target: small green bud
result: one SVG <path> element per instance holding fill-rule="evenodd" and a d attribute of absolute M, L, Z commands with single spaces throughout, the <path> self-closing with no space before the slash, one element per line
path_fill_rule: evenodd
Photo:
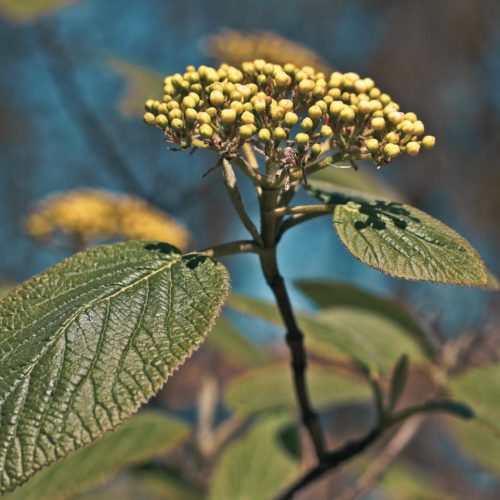
<path fill-rule="evenodd" d="M 435 146 L 436 140 L 437 139 L 433 136 L 429 135 L 425 136 L 424 136 L 422 140 L 422 146 L 426 149 L 431 149 Z"/>
<path fill-rule="evenodd" d="M 210 103 L 215 106 L 219 106 L 223 104 L 225 100 L 224 94 L 219 90 L 215 90 L 210 93 Z"/>
<path fill-rule="evenodd" d="M 225 109 L 221 111 L 221 119 L 224 123 L 229 124 L 234 123 L 236 119 L 237 115 L 236 111 L 233 109 Z"/>
<path fill-rule="evenodd" d="M 384 152 L 389 158 L 393 158 L 398 156 L 399 155 L 401 151 L 399 146 L 395 144 L 389 143 L 384 146 Z"/>
<path fill-rule="evenodd" d="M 331 127 L 327 125 L 323 125 L 320 130 L 320 135 L 325 138 L 329 137 L 333 135 L 333 131 Z"/>
<path fill-rule="evenodd" d="M 308 113 L 309 117 L 313 119 L 314 120 L 316 120 L 320 119 L 323 113 L 322 109 L 317 105 L 314 105 L 309 108 Z"/>
<path fill-rule="evenodd" d="M 171 120 L 176 119 L 182 119 L 183 115 L 183 114 L 181 110 L 176 108 L 176 109 L 171 110 L 168 114 L 168 118 Z"/>
<path fill-rule="evenodd" d="M 376 139 L 373 138 L 371 139 L 366 140 L 365 145 L 367 149 L 370 153 L 378 153 L 379 149 L 379 141 Z"/>
<path fill-rule="evenodd" d="M 185 96 L 182 101 L 182 104 L 184 108 L 195 108 L 197 103 L 196 102 L 193 98 L 189 96 Z"/>
<path fill-rule="evenodd" d="M 287 138 L 286 131 L 281 127 L 276 127 L 273 131 L 273 136 L 275 140 L 283 140 Z"/>
<path fill-rule="evenodd" d="M 350 107 L 346 107 L 340 112 L 340 116 L 342 120 L 348 123 L 350 123 L 354 121 L 355 117 L 355 112 Z"/>
<path fill-rule="evenodd" d="M 180 106 L 178 102 L 174 100 L 172 100 L 167 103 L 167 107 L 169 110 L 178 109 L 180 108 Z"/>
<path fill-rule="evenodd" d="M 285 114 L 284 121 L 287 126 L 291 127 L 297 124 L 299 119 L 298 115 L 295 113 L 290 111 Z"/>
<path fill-rule="evenodd" d="M 146 112 L 143 117 L 145 123 L 151 125 L 155 124 L 155 120 L 156 118 L 154 114 L 150 112 Z"/>
<path fill-rule="evenodd" d="M 173 129 L 178 131 L 183 129 L 184 127 L 184 123 L 182 119 L 176 118 L 171 121 L 171 126 Z"/>
<path fill-rule="evenodd" d="M 408 155 L 413 156 L 417 156 L 420 150 L 420 146 L 417 142 L 411 141 L 406 145 L 406 151 Z"/>
<path fill-rule="evenodd" d="M 199 134 L 207 138 L 211 138 L 214 132 L 213 128 L 209 125 L 208 124 L 204 124 L 199 127 Z"/>
<path fill-rule="evenodd" d="M 243 123 L 248 124 L 254 124 L 255 120 L 255 118 L 254 114 L 249 111 L 244 111 L 241 116 L 241 119 Z"/>
<path fill-rule="evenodd" d="M 305 130 L 309 130 L 313 129 L 314 125 L 314 124 L 311 118 L 307 117 L 303 119 L 301 123 L 301 127 Z"/>
<path fill-rule="evenodd" d="M 242 125 L 239 129 L 240 136 L 244 139 L 248 139 L 249 138 L 254 134 L 255 130 L 255 126 L 251 124 L 244 124 L 246 125 Z"/>
<path fill-rule="evenodd" d="M 308 134 L 304 133 L 298 133 L 295 137 L 295 143 L 300 147 L 304 147 L 309 143 L 310 137 Z"/>
<path fill-rule="evenodd" d="M 385 129 L 386 125 L 385 119 L 381 117 L 376 117 L 378 118 L 373 118 L 371 121 L 371 125 L 373 129 L 377 131 L 381 131 Z"/>
<path fill-rule="evenodd" d="M 197 119 L 198 114 L 196 110 L 193 108 L 187 108 L 184 113 L 185 118 L 187 122 L 192 123 L 196 121 Z"/>
<path fill-rule="evenodd" d="M 265 142 L 269 142 L 271 138 L 271 132 L 266 128 L 262 128 L 264 129 L 259 130 L 258 137 L 261 141 Z"/>
<path fill-rule="evenodd" d="M 422 136 L 425 131 L 425 127 L 423 123 L 423 122 L 417 120 L 413 123 L 414 127 L 413 132 L 416 136 Z"/>

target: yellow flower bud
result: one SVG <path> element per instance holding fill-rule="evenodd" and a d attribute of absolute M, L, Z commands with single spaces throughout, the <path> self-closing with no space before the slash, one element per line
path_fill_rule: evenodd
<path fill-rule="evenodd" d="M 300 93 L 305 94 L 312 92 L 315 86 L 315 82 L 309 79 L 305 79 L 299 82 L 298 88 Z"/>
<path fill-rule="evenodd" d="M 262 113 L 266 110 L 266 101 L 262 98 L 257 98 L 254 103 L 255 112 Z"/>
<path fill-rule="evenodd" d="M 254 124 L 255 120 L 255 116 L 249 111 L 244 111 L 241 116 L 241 119 L 243 123 L 248 124 Z"/>
<path fill-rule="evenodd" d="M 156 118 L 154 114 L 150 112 L 146 112 L 143 117 L 145 123 L 151 125 L 152 125 L 156 122 L 155 121 Z"/>
<path fill-rule="evenodd" d="M 259 130 L 258 137 L 261 141 L 265 142 L 269 142 L 271 138 L 271 132 L 266 128 L 264 128 Z"/>
<path fill-rule="evenodd" d="M 279 106 L 272 106 L 270 110 L 270 114 L 273 121 L 279 121 L 283 118 L 285 114 L 285 110 Z"/>
<path fill-rule="evenodd" d="M 311 118 L 307 117 L 303 119 L 301 123 L 301 127 L 305 130 L 311 130 L 314 126 L 314 124 Z"/>
<path fill-rule="evenodd" d="M 168 118 L 171 120 L 178 118 L 176 119 L 182 119 L 183 115 L 182 111 L 179 109 L 172 109 L 168 114 Z"/>
<path fill-rule="evenodd" d="M 229 124 L 234 123 L 236 119 L 237 115 L 236 111 L 233 109 L 225 109 L 221 111 L 221 119 L 224 123 Z"/>
<path fill-rule="evenodd" d="M 371 112 L 372 111 L 372 107 L 370 102 L 366 100 L 362 100 L 360 101 L 359 101 L 357 106 L 360 112 L 364 114 L 367 114 Z"/>
<path fill-rule="evenodd" d="M 393 158 L 398 156 L 400 153 L 400 147 L 395 144 L 389 143 L 384 146 L 384 152 L 389 158 Z"/>
<path fill-rule="evenodd" d="M 322 117 L 323 112 L 321 108 L 317 105 L 314 105 L 309 108 L 308 113 L 309 117 L 313 119 L 313 120 L 317 120 Z"/>
<path fill-rule="evenodd" d="M 420 150 L 420 146 L 417 142 L 411 141 L 406 145 L 406 151 L 408 155 L 413 156 L 417 156 Z"/>
<path fill-rule="evenodd" d="M 233 101 L 241 101 L 243 97 L 241 93 L 240 92 L 235 90 L 236 91 L 231 92 L 229 98 Z"/>
<path fill-rule="evenodd" d="M 233 109 L 238 115 L 242 113 L 244 110 L 243 104 L 242 103 L 237 101 L 233 101 L 230 105 L 230 109 Z"/>
<path fill-rule="evenodd" d="M 334 116 L 339 115 L 341 111 L 345 108 L 345 104 L 341 101 L 336 100 L 332 102 L 329 109 L 330 114 Z"/>
<path fill-rule="evenodd" d="M 212 118 L 216 117 L 218 113 L 217 109 L 214 107 L 208 107 L 206 111 L 209 115 Z"/>
<path fill-rule="evenodd" d="M 171 110 L 180 108 L 180 106 L 178 102 L 174 100 L 172 100 L 167 103 L 167 107 L 170 111 Z"/>
<path fill-rule="evenodd" d="M 185 96 L 182 101 L 182 104 L 184 108 L 195 108 L 197 103 L 196 102 L 193 98 L 189 96 Z"/>
<path fill-rule="evenodd" d="M 199 112 L 197 115 L 197 119 L 198 123 L 203 124 L 208 124 L 211 122 L 211 118 L 209 114 L 206 112 Z"/>
<path fill-rule="evenodd" d="M 417 120 L 413 123 L 414 127 L 413 132 L 416 136 L 420 136 L 424 134 L 425 130 L 425 126 L 424 126 L 423 122 Z"/>
<path fill-rule="evenodd" d="M 412 121 L 408 120 L 403 120 L 403 122 L 401 124 L 401 130 L 403 133 L 408 135 L 413 133 L 414 129 L 414 124 Z"/>
<path fill-rule="evenodd" d="M 295 142 L 299 147 L 303 147 L 307 145 L 309 143 L 310 137 L 308 134 L 304 133 L 298 133 L 295 137 Z"/>
<path fill-rule="evenodd" d="M 254 134 L 255 130 L 255 126 L 251 124 L 244 124 L 246 125 L 242 125 L 239 129 L 240 136 L 244 139 L 248 139 L 249 138 Z"/>
<path fill-rule="evenodd" d="M 269 75 L 270 75 L 274 72 L 274 68 L 273 64 L 267 63 L 266 63 L 263 68 L 262 70 L 264 74 Z"/>
<path fill-rule="evenodd" d="M 422 143 L 422 146 L 426 149 L 432 149 L 435 145 L 436 139 L 434 136 L 428 135 L 426 136 L 424 136 L 421 143 Z"/>
<path fill-rule="evenodd" d="M 317 144 L 313 144 L 311 148 L 311 154 L 314 156 L 318 156 L 321 152 L 322 148 L 321 145 L 316 143 Z"/>
<path fill-rule="evenodd" d="M 404 118 L 404 114 L 400 112 L 396 111 L 391 111 L 388 115 L 388 119 L 392 124 L 397 125 L 403 122 Z"/>
<path fill-rule="evenodd" d="M 348 123 L 350 123 L 354 121 L 355 117 L 355 112 L 350 107 L 346 107 L 340 112 L 340 116 L 342 120 Z"/>
<path fill-rule="evenodd" d="M 379 149 L 379 141 L 376 139 L 373 138 L 371 139 L 366 140 L 365 145 L 367 149 L 370 153 L 378 153 Z"/>
<path fill-rule="evenodd" d="M 378 118 L 373 118 L 371 121 L 371 125 L 373 129 L 377 131 L 381 131 L 385 129 L 386 125 L 385 119 L 381 117 L 376 117 Z"/>
<path fill-rule="evenodd" d="M 286 125 L 290 127 L 296 125 L 298 122 L 299 118 L 297 114 L 293 112 L 287 112 L 285 115 L 284 120 Z"/>
<path fill-rule="evenodd" d="M 333 131 L 331 127 L 327 125 L 323 125 L 320 130 L 320 135 L 325 138 L 329 137 L 333 135 Z"/>
<path fill-rule="evenodd" d="M 187 122 L 192 123 L 194 123 L 197 119 L 197 115 L 198 115 L 197 111 L 193 108 L 187 108 L 184 113 L 185 118 Z"/>
<path fill-rule="evenodd" d="M 379 96 L 379 99 L 383 105 L 387 105 L 391 102 L 391 98 L 388 94 L 384 93 Z"/>
<path fill-rule="evenodd" d="M 253 105 L 249 102 L 247 102 L 243 104 L 243 110 L 249 112 L 253 110 Z"/>
<path fill-rule="evenodd" d="M 275 78 L 275 80 L 277 85 L 281 87 L 286 87 L 290 85 L 292 81 L 290 76 L 286 73 L 283 71 L 279 71 Z"/>
<path fill-rule="evenodd" d="M 171 121 L 171 126 L 173 129 L 178 131 L 184 128 L 184 124 L 183 120 L 179 119 L 180 118 L 176 118 Z"/>
<path fill-rule="evenodd" d="M 413 122 L 417 121 L 417 115 L 415 113 L 411 112 L 407 112 L 406 114 L 405 112 L 405 120 L 409 120 L 409 121 Z"/>
<path fill-rule="evenodd" d="M 274 139 L 279 140 L 287 139 L 286 138 L 286 131 L 281 127 L 276 127 L 273 131 L 273 135 Z"/>
<path fill-rule="evenodd" d="M 393 144 L 398 144 L 400 140 L 399 134 L 395 132 L 391 132 L 386 135 L 386 141 Z"/>
<path fill-rule="evenodd" d="M 213 134 L 213 129 L 210 125 L 206 124 L 204 124 L 200 126 L 199 131 L 200 135 L 201 135 L 207 138 L 211 138 Z"/>
<path fill-rule="evenodd" d="M 211 104 L 215 106 L 219 106 L 223 104 L 225 102 L 225 98 L 224 94 L 220 91 L 219 90 L 215 90 L 210 93 L 210 100 Z"/>
<path fill-rule="evenodd" d="M 289 99 L 283 99 L 279 101 L 278 105 L 286 111 L 292 111 L 293 107 L 293 101 L 292 101 Z"/>

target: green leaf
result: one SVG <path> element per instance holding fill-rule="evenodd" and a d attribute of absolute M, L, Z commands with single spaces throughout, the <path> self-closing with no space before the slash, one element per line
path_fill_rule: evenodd
<path fill-rule="evenodd" d="M 299 289 L 322 309 L 328 309 L 341 306 L 357 307 L 380 315 L 400 325 L 402 329 L 415 338 L 422 346 L 426 352 L 431 353 L 432 347 L 425 332 L 422 328 L 419 323 L 405 306 L 393 300 L 381 297 L 366 291 L 347 283 L 342 283 L 331 281 L 305 280 L 296 283 Z"/>
<path fill-rule="evenodd" d="M 392 376 L 391 381 L 388 406 L 390 411 L 395 408 L 401 397 L 407 384 L 409 367 L 408 355 L 403 355 L 399 360 L 395 368 Z"/>
<path fill-rule="evenodd" d="M 232 322 L 223 315 L 218 321 L 211 334 L 207 339 L 207 345 L 226 355 L 227 359 L 234 362 L 239 366 L 243 365 L 249 367 L 261 365 L 265 362 L 267 357 L 264 352 L 253 343 L 246 339 L 235 327 Z"/>
<path fill-rule="evenodd" d="M 287 444 L 286 439 L 290 429 L 290 422 L 287 416 L 274 416 L 261 420 L 244 435 L 227 446 L 216 465 L 210 488 L 209 498 L 214 500 L 227 499 L 252 500 L 273 498 L 278 492 L 299 474 L 299 463 Z"/>
<path fill-rule="evenodd" d="M 189 427 L 179 420 L 151 412 L 145 412 L 133 418 L 120 427 L 115 432 L 110 433 L 88 446 L 79 450 L 35 475 L 30 481 L 6 497 L 10 499 L 31 500 L 53 500 L 66 498 L 73 493 L 88 489 L 104 481 L 122 469 L 131 465 L 144 462 L 168 451 L 188 437 L 189 433 Z"/>
<path fill-rule="evenodd" d="M 50 14 L 61 7 L 75 2 L 78 0 L 4 0 L 0 0 L 0 17 L 3 17 L 12 22 L 16 22 L 20 23 L 25 22 L 32 21 Z"/>
<path fill-rule="evenodd" d="M 423 413 L 434 412 L 446 413 L 453 416 L 466 420 L 473 419 L 475 414 L 471 407 L 464 403 L 459 401 L 447 400 L 432 400 L 422 404 L 416 405 L 403 410 L 393 415 L 391 419 L 394 422 L 402 421 L 412 416 Z"/>
<path fill-rule="evenodd" d="M 422 349 L 407 332 L 399 325 L 383 316 L 356 308 L 340 307 L 332 310 L 327 310 L 315 315 L 302 312 L 296 313 L 299 325 L 306 335 L 306 348 L 310 351 L 324 357 L 336 360 L 349 357 L 364 365 L 374 372 L 385 372 L 393 366 L 402 354 L 407 354 L 415 363 L 423 359 Z M 232 293 L 228 300 L 228 305 L 239 312 L 260 318 L 282 326 L 278 309 L 272 304 Z"/>
<path fill-rule="evenodd" d="M 409 205 L 393 202 L 356 199 L 336 206 L 333 217 L 335 227 L 342 242 L 354 256 L 367 265 L 392 276 L 404 279 L 480 287 L 485 287 L 488 282 L 488 275 L 483 262 L 478 254 L 467 241 L 450 228 L 423 212 Z"/>
<path fill-rule="evenodd" d="M 228 407 L 233 411 L 244 414 L 249 414 L 272 410 L 296 410 L 296 401 L 292 381 L 292 375 L 288 366 L 280 364 L 250 371 L 231 381 L 224 392 L 224 399 Z M 343 404 L 368 401 L 372 395 L 366 381 L 313 365 L 309 365 L 307 373 L 309 389 L 314 407 L 320 409 L 336 404 Z"/>
<path fill-rule="evenodd" d="M 112 67 L 119 75 L 125 79 L 127 87 L 126 92 L 120 103 L 120 109 L 125 116 L 136 117 L 142 117 L 144 113 L 144 102 L 153 95 L 158 94 L 159 89 L 163 88 L 163 78 L 161 74 L 154 71 L 149 68 L 119 58 L 111 57 L 108 60 Z"/>
<path fill-rule="evenodd" d="M 159 390 L 169 375 L 185 361 L 203 340 L 215 321 L 228 290 L 228 275 L 224 267 L 205 257 L 194 255 L 182 256 L 177 249 L 166 244 L 135 241 L 96 248 L 76 255 L 24 283 L 0 302 L 0 355 L 3 376 L 0 380 L 0 491 L 9 491 L 29 479 L 36 471 L 98 438 L 118 425 Z"/>

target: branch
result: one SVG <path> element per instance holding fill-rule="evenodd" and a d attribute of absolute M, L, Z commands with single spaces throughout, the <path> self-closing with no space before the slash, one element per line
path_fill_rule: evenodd
<path fill-rule="evenodd" d="M 332 203 L 328 204 L 306 205 L 299 206 L 285 207 L 276 208 L 274 211 L 275 215 L 280 216 L 286 215 L 303 214 L 323 214 L 332 213 L 337 205 L 336 203 Z"/>
<path fill-rule="evenodd" d="M 282 237 L 284 233 L 295 226 L 312 219 L 328 214 L 328 212 L 316 212 L 318 213 L 302 214 L 297 214 L 285 220 L 282 225 L 278 237 L 279 240 Z"/>
<path fill-rule="evenodd" d="M 242 240 L 222 244 L 212 247 L 192 252 L 186 255 L 201 255 L 213 258 L 220 258 L 237 254 L 248 253 L 259 253 L 263 251 L 263 247 L 251 240 Z"/>

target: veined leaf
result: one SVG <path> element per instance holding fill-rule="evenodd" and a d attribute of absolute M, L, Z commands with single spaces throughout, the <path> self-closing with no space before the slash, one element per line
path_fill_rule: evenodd
<path fill-rule="evenodd" d="M 367 265 L 392 276 L 412 280 L 480 287 L 486 287 L 489 281 L 487 270 L 479 255 L 464 238 L 444 224 L 425 213 L 409 205 L 393 202 L 357 198 L 335 206 L 333 217 L 334 225 L 342 242 L 354 256 Z"/>
<path fill-rule="evenodd" d="M 74 3 L 79 0 L 5 0 L 0 0 L 0 17 L 4 17 L 10 21 L 15 22 L 27 22 L 50 14 L 59 8 L 68 4 Z"/>
<path fill-rule="evenodd" d="M 122 59 L 111 57 L 109 61 L 113 69 L 125 79 L 127 87 L 125 95 L 121 101 L 120 108 L 123 114 L 127 116 L 138 116 L 142 117 L 144 113 L 144 102 L 152 95 L 156 95 L 163 86 L 163 79 L 162 75 L 149 68 Z"/>
<path fill-rule="evenodd" d="M 205 257 L 194 255 L 182 256 L 177 249 L 166 244 L 135 241 L 96 248 L 76 255 L 24 283 L 0 301 L 0 355 L 2 370 L 0 381 L 0 491 L 9 491 L 29 479 L 36 471 L 98 438 L 118 425 L 159 390 L 168 376 L 197 348 L 213 325 L 228 290 L 228 275 L 224 267 Z"/>
<path fill-rule="evenodd" d="M 219 351 L 223 354 L 227 356 L 230 361 L 232 360 L 240 366 L 257 366 L 262 364 L 266 361 L 266 356 L 263 350 L 259 349 L 259 347 L 248 340 L 238 331 L 231 321 L 223 315 L 218 321 L 213 330 L 211 335 L 207 338 L 207 345 Z"/>
<path fill-rule="evenodd" d="M 296 314 L 300 326 L 306 335 L 305 341 L 307 349 L 321 356 L 336 359 L 349 357 L 377 372 L 385 372 L 393 366 L 402 354 L 407 354 L 413 362 L 418 362 L 424 357 L 420 345 L 416 343 L 413 337 L 398 324 L 383 316 L 375 313 L 357 308 L 339 307 L 315 315 L 302 312 Z M 282 326 L 278 310 L 273 304 L 235 294 L 231 294 L 228 300 L 228 305 L 239 312 L 260 318 Z"/>
<path fill-rule="evenodd" d="M 134 417 L 114 432 L 106 435 L 90 445 L 72 454 L 35 475 L 30 481 L 12 493 L 8 494 L 6 498 L 14 500 L 54 500 L 66 498 L 74 493 L 91 488 L 112 476 L 125 467 L 146 461 L 166 452 L 187 438 L 189 434 L 189 426 L 176 419 L 151 412 L 145 412 Z"/>
<path fill-rule="evenodd" d="M 290 370 L 287 365 L 282 364 L 253 370 L 231 381 L 224 391 L 224 398 L 226 403 L 233 411 L 245 414 L 249 414 L 278 409 L 296 409 L 296 402 Z M 370 400 L 371 394 L 369 387 L 365 381 L 330 370 L 316 366 L 310 365 L 308 369 L 308 384 L 313 404 L 316 408 L 322 408 L 336 404 L 352 403 Z"/>
<path fill-rule="evenodd" d="M 381 315 L 394 322 L 399 324 L 402 328 L 417 339 L 426 352 L 431 352 L 432 349 L 426 334 L 418 322 L 407 308 L 393 300 L 375 295 L 350 284 L 331 281 L 309 280 L 303 280 L 296 283 L 299 289 L 322 309 L 328 309 L 345 306 L 352 307 L 357 307 Z"/>
<path fill-rule="evenodd" d="M 230 499 L 246 500 L 269 499 L 274 497 L 279 491 L 296 477 L 299 472 L 299 464 L 295 456 L 290 451 L 286 441 L 290 436 L 290 421 L 288 417 L 280 416 L 273 416 L 261 420 L 244 435 L 227 446 L 221 456 L 216 466 L 211 484 L 209 499 L 213 500 Z"/>

